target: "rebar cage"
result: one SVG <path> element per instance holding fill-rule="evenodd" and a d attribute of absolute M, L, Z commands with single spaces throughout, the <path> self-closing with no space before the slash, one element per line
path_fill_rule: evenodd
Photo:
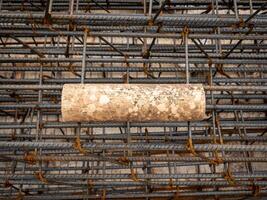
<path fill-rule="evenodd" d="M 68 0 L 30 0 L 26 1 L 12 0 L 0 0 L 0 7 L 0 144 L 0 199 L 110 199 L 114 198 L 157 199 L 227 199 L 262 198 L 267 197 L 266 116 L 266 92 L 267 34 L 266 0 Z M 114 122 L 96 123 L 88 122 L 76 123 L 62 122 L 60 108 L 62 86 L 66 83 L 147 83 L 160 84 L 201 83 L 205 86 L 207 115 L 206 120 L 190 122 Z"/>

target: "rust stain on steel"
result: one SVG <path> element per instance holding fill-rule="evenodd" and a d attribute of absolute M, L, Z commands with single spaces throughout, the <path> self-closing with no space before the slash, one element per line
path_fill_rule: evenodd
<path fill-rule="evenodd" d="M 62 115 L 63 121 L 75 121 L 79 122 L 84 121 L 138 121 L 186 121 L 201 120 L 205 118 L 205 108 L 206 104 L 204 88 L 201 84 L 65 84 L 62 93 Z"/>

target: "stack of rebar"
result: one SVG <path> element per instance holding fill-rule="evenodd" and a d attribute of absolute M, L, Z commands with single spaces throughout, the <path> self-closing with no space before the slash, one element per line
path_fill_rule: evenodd
<path fill-rule="evenodd" d="M 267 198 L 267 81 L 266 77 L 267 67 L 267 0 L 68 0 L 0 0 L 0 199 L 128 199 L 243 199 L 253 197 L 261 199 Z M 63 85 L 69 83 L 104 84 L 108 83 L 143 84 L 203 84 L 206 96 L 206 118 L 201 121 L 184 121 L 98 122 L 63 122 L 61 112 L 61 94 Z"/>

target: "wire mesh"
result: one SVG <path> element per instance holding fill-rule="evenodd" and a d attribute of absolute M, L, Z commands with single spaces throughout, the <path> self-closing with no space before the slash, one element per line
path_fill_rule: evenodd
<path fill-rule="evenodd" d="M 27 1 L 11 0 L 0 0 L 0 147 L 0 199 L 110 199 L 114 198 L 157 199 L 237 199 L 257 197 L 263 199 L 267 197 L 266 116 L 267 106 L 266 65 L 267 61 L 266 40 L 267 21 L 266 14 L 267 4 L 265 0 L 186 0 L 93 0 L 89 1 L 81 0 L 31 0 Z M 203 83 L 206 93 L 207 117 L 204 121 L 186 122 L 110 122 L 100 123 L 84 122 L 80 123 L 62 122 L 60 108 L 62 86 L 66 83 L 151 83 L 158 84 Z"/>

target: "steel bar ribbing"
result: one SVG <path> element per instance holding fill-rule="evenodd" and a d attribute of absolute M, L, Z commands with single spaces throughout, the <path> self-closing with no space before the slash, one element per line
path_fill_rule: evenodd
<path fill-rule="evenodd" d="M 49 180 L 50 179 L 54 179 L 64 181 L 68 181 L 88 179 L 94 179 L 92 180 L 101 179 L 129 179 L 129 174 L 107 174 L 103 175 L 99 174 L 85 175 L 67 175 L 61 174 L 63 175 L 48 175 L 45 177 Z M 219 179 L 224 179 L 223 174 L 213 174 L 204 173 L 200 174 L 171 174 L 173 175 L 167 174 L 160 174 L 148 175 L 140 174 L 137 176 L 141 179 L 168 179 L 172 178 L 177 179 L 198 179 L 196 178 L 210 179 L 214 178 Z M 267 174 L 263 173 L 253 174 L 245 174 L 235 173 L 234 172 L 233 177 L 237 179 L 261 178 L 267 178 Z M 0 180 L 4 180 L 7 176 L 9 180 L 29 180 L 34 179 L 34 175 L 12 175 L 8 176 L 4 175 L 0 175 Z"/>
<path fill-rule="evenodd" d="M 115 31 L 118 36 L 130 37 L 123 33 L 118 32 L 121 31 L 128 31 L 132 35 L 131 31 L 141 34 L 145 37 L 151 36 L 152 37 L 159 37 L 166 38 L 163 33 L 173 33 L 171 34 L 167 34 L 168 37 L 181 37 L 176 33 L 182 33 L 183 28 L 176 27 L 170 26 L 166 26 L 162 27 L 160 33 L 155 33 L 157 28 L 156 26 L 151 26 L 147 27 L 148 34 L 142 32 L 143 26 L 139 25 L 133 26 L 123 26 L 90 26 L 91 34 L 97 34 L 101 35 L 101 31 L 103 34 L 103 36 L 114 36 L 116 37 L 114 33 L 107 31 Z M 207 34 L 212 31 L 212 28 L 204 28 L 198 27 L 196 28 L 190 28 L 192 35 L 196 34 L 198 38 L 202 36 L 198 33 L 203 33 L 210 38 L 218 38 L 222 35 L 228 36 L 230 39 L 231 35 L 225 35 L 230 34 L 239 33 L 244 37 L 248 37 L 243 33 L 246 33 L 249 29 L 246 27 L 234 29 L 227 27 L 221 28 L 221 34 L 215 36 Z M 48 35 L 59 35 L 59 33 L 65 36 L 72 34 L 77 36 L 82 34 L 82 28 L 77 26 L 77 31 L 64 30 L 67 28 L 65 24 L 59 25 L 57 24 L 53 25 L 56 30 L 52 30 L 41 24 L 38 30 L 36 30 L 36 35 L 37 37 L 43 34 Z M 17 24 L 18 25 L 0 24 L 1 29 L 1 33 L 9 33 L 34 34 L 30 26 Z M 256 27 L 253 30 L 253 34 L 258 33 L 265 34 L 265 29 L 260 27 Z M 238 37 L 237 35 L 232 37 Z M 14 32 L 9 31 L 13 30 Z"/>
<path fill-rule="evenodd" d="M 0 36 L 4 37 L 8 37 L 8 34 L 12 34 L 12 36 L 29 37 L 33 37 L 33 36 L 37 37 L 50 36 L 50 37 L 57 36 L 81 36 L 85 33 L 81 31 L 70 32 L 72 31 L 37 31 L 33 32 L 32 30 L 27 31 L 25 30 L 17 31 L 19 30 L 0 30 Z M 165 33 L 148 33 L 128 32 L 90 32 L 89 35 L 93 37 L 128 37 L 126 38 L 133 37 L 154 38 L 162 38 L 181 39 L 181 34 L 177 33 L 178 34 L 169 33 L 171 34 Z M 197 39 L 214 39 L 235 40 L 265 40 L 267 39 L 267 35 L 264 34 L 258 35 L 253 34 L 249 35 L 242 34 L 237 35 L 229 34 L 217 34 L 219 35 L 201 34 L 194 33 L 188 35 L 188 38 Z"/>
<path fill-rule="evenodd" d="M 55 62 L 76 63 L 80 63 L 82 62 L 80 58 L 11 58 L 6 58 L 0 57 L 0 63 L 12 63 L 16 62 L 19 63 L 37 63 L 41 62 L 46 64 L 47 63 Z M 181 64 L 185 62 L 185 59 L 163 58 L 165 57 L 161 58 L 151 58 L 147 59 L 139 58 L 128 58 L 127 60 L 128 62 L 133 64 L 140 63 L 154 63 L 167 64 L 165 63 L 172 64 Z M 258 64 L 262 65 L 267 64 L 267 60 L 255 59 L 240 59 L 229 58 L 225 59 L 213 59 L 213 63 L 216 64 Z M 89 58 L 91 59 L 86 59 L 86 62 L 91 63 L 125 63 L 125 58 Z M 191 58 L 190 60 L 190 64 L 208 64 L 209 60 L 204 58 Z"/>
<path fill-rule="evenodd" d="M 219 196 L 221 196 L 233 198 L 244 197 L 252 197 L 253 195 L 253 191 L 248 191 L 241 190 L 237 191 L 214 191 L 204 192 L 206 191 L 198 192 L 179 192 L 179 197 L 184 198 L 188 197 L 193 198 L 197 198 L 202 197 L 206 199 L 211 199 L 215 196 L 221 195 Z M 86 194 L 86 192 L 83 193 L 85 194 L 75 194 L 68 192 L 61 194 L 56 193 L 52 194 L 47 194 L 36 196 L 38 195 L 32 195 L 24 196 L 24 199 L 29 200 L 41 200 L 52 199 L 52 198 L 56 200 L 67 199 L 94 199 L 102 197 L 103 195 L 102 193 L 94 194 Z M 177 197 L 177 191 L 173 190 L 175 191 L 165 192 L 152 192 L 154 193 L 138 192 L 128 193 L 127 195 L 122 193 L 120 194 L 114 193 L 116 194 L 108 193 L 105 197 L 109 199 L 127 198 L 134 199 L 139 198 L 137 199 L 152 198 L 160 198 L 165 199 L 170 198 Z M 267 190 L 262 190 L 259 196 L 267 194 Z M 5 195 L 2 199 L 6 199 Z M 16 198 L 15 194 L 13 197 Z"/>
<path fill-rule="evenodd" d="M 49 155 L 37 156 L 33 158 L 37 161 L 61 162 L 80 161 L 106 161 L 117 164 L 118 165 L 113 165 L 109 167 L 106 168 L 108 169 L 126 169 L 130 167 L 126 165 L 122 165 L 117 161 L 122 157 L 111 157 L 107 158 L 87 155 L 83 156 L 77 155 L 70 155 L 66 153 L 62 156 L 54 156 Z M 131 162 L 144 162 L 148 161 L 157 162 L 181 162 L 180 166 L 192 165 L 190 164 L 195 164 L 195 162 L 199 162 L 204 165 L 209 164 L 209 160 L 215 159 L 212 157 L 207 157 L 207 160 L 203 160 L 202 158 L 198 157 L 193 157 L 189 156 L 185 157 L 177 156 L 159 156 L 145 157 L 137 156 L 135 157 L 127 157 L 127 159 Z M 266 162 L 267 158 L 265 157 L 233 157 L 225 156 L 227 157 L 223 157 L 222 161 L 225 162 L 239 163 L 242 162 Z M 19 156 L 21 155 L 13 156 L 8 156 L 7 154 L 6 158 L 1 158 L 3 162 L 6 161 L 14 160 L 20 162 L 26 162 L 25 160 L 25 156 Z M 160 164 L 151 164 L 151 166 L 156 167 L 160 167 Z M 166 167 L 166 164 L 162 164 L 161 163 L 162 167 Z M 139 168 L 142 168 L 142 165 L 139 165 Z M 134 165 L 134 167 L 138 167 L 138 165 Z M 176 163 L 178 167 L 178 165 L 180 164 Z"/>
<path fill-rule="evenodd" d="M 232 79 L 224 78 L 214 78 L 213 81 L 215 84 L 219 84 L 233 86 L 228 84 L 234 84 L 238 83 L 241 86 L 247 83 L 251 84 L 256 87 L 261 83 L 265 83 L 267 79 L 265 78 L 253 78 L 249 79 L 241 78 L 230 78 Z M 170 77 L 164 77 L 155 79 L 157 78 L 152 79 L 142 78 L 134 78 L 128 81 L 130 82 L 128 83 L 135 84 L 182 84 L 186 82 L 185 80 Z M 124 83 L 124 79 L 123 77 L 121 78 L 89 78 L 83 83 L 98 84 L 106 84 L 111 83 L 115 84 Z M 62 84 L 69 84 L 80 83 L 80 79 L 75 78 L 59 79 L 48 78 L 43 81 L 43 83 L 48 85 L 53 84 L 57 85 Z M 0 79 L 0 81 L 4 84 L 34 84 L 38 83 L 38 79 L 26 79 L 18 80 L 14 79 L 4 78 L 5 79 Z M 201 78 L 191 78 L 191 83 L 197 84 L 201 83 L 203 84 L 207 83 L 207 79 L 205 77 Z M 122 72 L 126 71 L 127 73 L 127 68 Z M 104 71 L 102 70 L 102 72 L 106 72 Z"/>
<path fill-rule="evenodd" d="M 204 86 L 204 89 L 208 91 L 267 91 L 267 86 L 238 86 L 228 85 L 226 86 Z M 40 86 L 36 85 L 13 85 L 9 84 L 11 85 L 0 85 L 0 90 L 62 90 L 63 86 L 61 85 L 44 85 Z"/>
<path fill-rule="evenodd" d="M 144 71 L 142 67 L 132 67 L 128 68 L 122 67 L 112 67 L 108 66 L 102 67 L 88 67 L 90 66 L 84 68 L 88 72 L 126 72 L 127 70 L 130 72 L 142 72 Z M 227 67 L 223 70 L 226 72 L 244 72 L 248 73 L 257 72 L 267 72 L 267 67 L 263 66 L 264 67 L 254 67 L 250 66 L 252 67 Z M 34 66 L 22 66 L 18 67 L 14 66 L 8 66 L 8 63 L 5 67 L 5 65 L 0 66 L 0 70 L 3 71 L 20 71 L 31 72 L 35 72 L 39 71 L 39 67 L 38 65 Z M 152 72 L 185 72 L 185 68 L 183 67 L 165 67 L 161 68 L 157 67 L 152 67 L 147 71 Z M 47 72 L 56 71 L 61 71 L 65 72 L 70 71 L 69 67 L 64 65 L 63 65 L 59 67 L 55 66 L 51 66 L 43 67 L 43 71 Z M 214 67 L 210 68 L 206 67 L 190 67 L 188 72 L 209 72 L 210 70 L 214 72 L 218 70 Z M 78 65 L 74 65 L 72 70 L 77 72 L 81 71 L 81 67 Z M 239 78 L 240 81 L 243 78 Z"/>
<path fill-rule="evenodd" d="M 186 145 L 170 144 L 153 143 L 145 144 L 147 143 L 127 144 L 109 144 L 87 143 L 82 146 L 87 149 L 106 150 L 112 150 L 129 149 L 137 151 L 144 151 L 149 150 L 153 151 L 160 150 L 168 150 L 183 151 L 187 151 Z M 228 145 L 206 144 L 195 144 L 194 147 L 196 151 L 206 152 L 209 151 L 221 150 L 233 152 L 246 151 L 252 151 L 267 152 L 267 145 Z M 60 142 L 62 143 L 44 142 L 0 142 L 0 148 L 20 149 L 21 148 L 29 149 L 36 148 L 59 149 L 69 149 L 73 147 L 73 143 L 68 143 Z"/>
<path fill-rule="evenodd" d="M 106 188 L 119 187 L 136 187 L 145 186 L 147 182 L 143 181 L 120 181 L 116 182 L 112 181 L 99 181 L 99 180 L 93 182 L 95 188 L 102 187 Z M 231 186 L 228 181 L 225 180 L 221 181 L 212 181 L 208 180 L 210 181 L 203 181 L 199 182 L 195 181 L 173 181 L 173 185 L 176 186 L 197 186 L 208 187 L 217 186 L 226 187 L 230 185 Z M 56 185 L 67 185 L 71 186 L 76 187 L 88 186 L 88 182 L 87 180 L 83 181 L 65 181 L 65 182 L 54 180 L 54 184 L 50 183 L 51 186 Z M 266 187 L 267 183 L 267 181 L 256 181 L 240 180 L 236 180 L 236 185 L 241 186 L 239 187 L 250 186 L 257 186 Z M 38 185 L 42 185 L 45 183 L 43 183 L 37 179 L 33 180 L 14 180 L 8 181 L 12 184 Z M 156 188 L 159 187 L 169 186 L 169 181 L 152 181 L 150 182 L 151 186 Z M 2 184 L 4 184 L 4 180 L 0 182 Z M 47 180 L 48 184 L 49 186 L 49 181 Z"/>
<path fill-rule="evenodd" d="M 39 1 L 0 0 L 0 127 L 1 131 L 0 136 L 0 199 L 113 199 L 117 198 L 160 199 L 192 198 L 215 199 L 227 198 L 236 199 L 267 196 L 266 167 L 267 160 L 266 133 L 267 88 L 266 84 L 267 60 L 266 30 L 267 24 L 265 0 L 137 0 L 61 0 Z M 181 84 L 186 83 L 203 85 L 206 97 L 206 117 L 202 121 L 182 122 L 173 121 L 133 122 L 62 122 L 61 101 L 63 84 L 72 83 L 96 83 L 100 85 L 116 83 L 141 84 Z"/>
<path fill-rule="evenodd" d="M 187 132 L 175 132 L 171 134 L 174 136 L 166 136 L 166 132 L 150 132 L 149 136 L 142 135 L 135 133 L 131 133 L 131 138 L 134 140 L 144 140 L 146 139 L 152 141 L 159 141 L 168 140 L 173 142 L 174 141 L 178 143 L 183 143 L 187 140 L 187 136 L 179 136 L 184 133 L 184 134 Z M 259 142 L 265 142 L 267 141 L 267 137 L 255 136 L 245 136 L 241 138 L 240 136 L 223 136 L 224 142 L 240 141 Z M 126 135 L 124 135 L 117 133 L 119 134 L 97 135 L 88 136 L 86 135 L 81 135 L 80 138 L 81 139 L 100 140 L 104 139 L 113 140 L 122 140 L 126 139 Z M 53 140 L 59 139 L 57 140 L 66 139 L 76 139 L 76 136 L 72 135 L 43 135 L 42 138 L 45 139 L 55 139 Z M 201 136 L 197 136 L 193 135 L 192 139 L 197 142 L 208 142 L 212 139 L 210 138 Z M 12 139 L 12 135 L 7 133 L 2 133 L 1 132 L 0 137 L 3 140 L 8 140 Z M 29 135 L 23 134 L 25 135 L 19 134 L 21 135 L 16 135 L 16 138 L 30 139 L 34 138 L 34 135 Z M 204 130 L 198 133 L 202 135 L 203 135 Z M 256 131 L 255 133 L 250 133 L 256 135 L 257 135 Z M 194 132 L 195 135 L 198 132 Z"/>
<path fill-rule="evenodd" d="M 78 126 L 83 127 L 91 128 L 110 127 L 108 128 L 115 127 L 125 127 L 125 123 L 112 123 L 108 122 L 104 123 L 72 123 L 46 122 L 43 124 L 43 128 L 77 128 Z M 236 127 L 266 127 L 266 125 L 267 121 L 262 119 L 261 120 L 249 121 L 241 122 L 237 122 L 229 120 L 229 121 L 225 120 L 220 122 L 222 126 L 227 127 L 225 128 Z M 144 122 L 140 123 L 131 123 L 131 127 L 186 127 L 186 123 L 182 122 L 145 122 L 147 123 Z M 35 129 L 36 125 L 32 123 L 27 122 L 21 123 L 14 123 L 11 122 L 7 123 L 0 123 L 0 129 L 20 129 L 18 128 L 26 129 L 24 128 L 31 129 Z M 194 127 L 202 127 L 211 126 L 213 122 L 207 121 L 203 121 L 199 122 L 193 122 L 190 124 Z"/>
<path fill-rule="evenodd" d="M 218 16 L 214 15 L 195 15 L 182 15 L 178 16 L 170 15 L 159 16 L 154 23 L 161 22 L 164 24 L 171 25 L 177 25 L 182 26 L 188 25 L 191 27 L 201 27 L 205 26 L 210 27 L 214 26 L 221 27 L 230 26 L 241 22 L 233 16 L 229 15 L 225 15 L 219 18 Z M 146 25 L 149 19 L 149 16 L 139 15 L 125 15 L 121 14 L 121 15 L 108 14 L 102 15 L 104 14 L 90 14 L 86 15 L 84 14 L 76 15 L 72 15 L 52 13 L 51 17 L 54 21 L 67 20 L 74 20 L 78 24 L 88 24 L 88 21 L 93 23 L 98 21 L 108 25 L 111 22 L 130 25 Z M 6 13 L 2 12 L 0 15 L 1 22 L 26 22 L 30 20 L 40 21 L 44 18 L 44 14 L 40 13 L 35 13 L 31 14 L 14 12 L 10 13 Z M 266 26 L 267 19 L 258 16 L 253 19 L 249 22 L 255 26 Z M 247 14 L 242 16 L 246 19 L 250 17 Z M 83 21 L 85 19 L 86 23 Z"/>
<path fill-rule="evenodd" d="M 104 196 L 109 199 L 127 198 L 134 199 L 139 198 L 137 199 L 152 198 L 160 198 L 164 199 L 176 197 L 178 196 L 182 198 L 190 197 L 191 198 L 197 198 L 202 197 L 206 199 L 211 199 L 215 196 L 218 195 L 226 197 L 234 198 L 243 197 L 252 197 L 253 195 L 253 191 L 248 190 L 248 191 L 241 190 L 237 191 L 213 191 L 205 192 L 207 191 L 197 192 L 179 192 L 179 195 L 177 195 L 177 191 L 173 190 L 175 191 L 165 192 L 154 192 L 150 193 L 142 192 L 134 192 L 126 194 L 123 194 L 123 191 L 121 191 L 121 194 L 116 194 L 118 193 L 113 194 L 108 193 L 108 194 Z M 24 196 L 23 198 L 27 200 L 40 200 L 53 199 L 57 200 L 66 199 L 94 199 L 102 197 L 103 195 L 102 193 L 94 194 L 86 194 L 86 192 L 83 193 L 85 194 L 73 194 L 73 192 L 67 192 L 60 194 L 56 193 L 52 194 L 47 194 L 36 196 L 38 195 L 32 195 Z M 259 196 L 267 194 L 267 190 L 262 190 Z M 6 199 L 5 195 L 2 199 Z M 15 194 L 13 197 L 16 198 Z"/>
<path fill-rule="evenodd" d="M 167 44 L 154 44 L 151 52 L 155 51 L 155 53 L 160 52 L 179 52 L 183 53 L 183 49 L 182 46 L 174 46 Z M 41 45 L 39 46 L 33 47 L 37 50 L 42 51 L 50 50 L 53 52 L 61 52 L 65 50 L 65 48 L 60 46 L 55 49 L 52 45 L 48 45 L 45 47 L 41 47 L 44 43 L 44 41 L 38 41 L 34 42 L 31 41 L 27 42 L 30 45 L 36 45 L 34 44 Z M 128 46 L 122 43 L 115 43 L 117 44 L 113 44 L 113 46 L 121 51 L 125 51 L 130 52 L 137 51 L 140 53 L 141 49 L 142 51 L 142 46 L 139 44 L 132 44 L 128 45 Z M 267 46 L 263 42 L 260 46 L 253 44 L 243 44 L 235 48 L 237 49 L 234 50 L 243 50 L 247 51 L 252 52 L 256 50 L 261 50 L 266 53 Z M 87 51 L 103 51 L 105 52 L 111 49 L 109 46 L 105 45 L 98 46 L 97 43 L 92 43 L 92 41 L 88 47 L 87 46 Z M 5 50 L 10 49 L 4 46 L 6 45 L 13 45 L 18 43 L 9 39 L 5 44 L 5 45 L 0 43 L 2 52 Z M 190 44 L 188 46 L 190 53 L 193 52 L 191 53 L 199 52 L 199 48 L 194 45 Z M 205 51 L 210 51 L 214 53 L 214 48 L 212 45 L 208 44 L 202 47 Z M 77 52 L 82 51 L 82 46 L 81 48 L 80 43 L 77 43 L 76 42 L 77 46 L 73 47 L 73 52 Z M 222 48 L 226 50 L 232 49 L 233 45 L 226 44 L 222 44 Z M 11 50 L 16 50 L 17 49 L 22 50 L 21 47 L 15 46 L 10 47 Z M 57 42 L 61 45 L 65 44 L 64 41 Z"/>

